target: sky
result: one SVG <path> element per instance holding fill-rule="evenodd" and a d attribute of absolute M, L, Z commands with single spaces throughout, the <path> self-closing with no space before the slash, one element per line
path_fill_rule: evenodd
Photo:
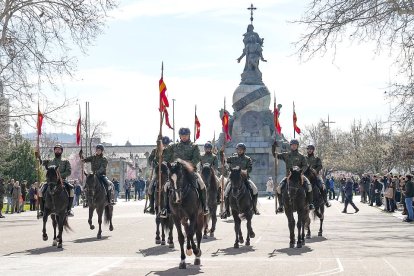
<path fill-rule="evenodd" d="M 111 13 L 103 32 L 89 49 L 87 54 L 78 56 L 78 69 L 73 79 L 65 79 L 62 90 L 69 97 L 78 99 L 83 109 L 85 101 L 90 101 L 91 121 L 106 121 L 106 132 L 111 133 L 103 141 L 122 146 L 127 140 L 134 144 L 154 144 L 159 131 L 158 84 L 161 72 L 161 62 L 164 61 L 164 79 L 170 104 L 175 98 L 175 122 L 177 131 L 181 126 L 193 129 L 195 104 L 201 125 L 200 143 L 210 140 L 222 130 L 219 112 L 226 97 L 227 109 L 231 111 L 233 93 L 239 84 L 245 58 L 239 63 L 235 60 L 241 55 L 243 48 L 242 36 L 250 22 L 249 1 L 239 0 L 218 1 L 168 0 L 120 0 L 120 6 Z M 293 137 L 292 114 L 292 102 L 295 101 L 299 127 L 304 128 L 330 116 L 335 128 L 347 129 L 354 120 L 388 120 L 390 107 L 383 94 L 393 75 L 392 60 L 386 51 L 376 55 L 376 45 L 369 43 L 360 44 L 346 40 L 323 56 L 317 56 L 309 61 L 301 61 L 296 53 L 295 43 L 306 28 L 291 22 L 300 18 L 306 10 L 307 1 L 289 0 L 257 0 L 253 3 L 257 8 L 254 14 L 255 31 L 264 39 L 263 54 L 268 63 L 261 62 L 259 67 L 263 75 L 263 81 L 270 91 L 276 93 L 277 101 L 283 105 L 280 118 L 283 133 L 288 138 Z M 45 124 L 44 131 L 75 133 L 79 107 L 73 106 L 63 112 L 64 118 L 74 127 L 55 127 Z M 164 126 L 162 134 L 172 136 L 172 131 Z"/>

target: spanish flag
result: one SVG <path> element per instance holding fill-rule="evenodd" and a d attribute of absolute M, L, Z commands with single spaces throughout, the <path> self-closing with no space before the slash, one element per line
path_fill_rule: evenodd
<path fill-rule="evenodd" d="M 44 115 L 40 112 L 40 108 L 38 105 L 38 109 L 37 124 L 37 133 L 39 137 L 42 133 L 42 126 Z"/>
<path fill-rule="evenodd" d="M 224 131 L 226 141 L 231 141 L 231 137 L 229 133 L 229 115 L 228 111 L 224 110 L 222 119 L 222 123 L 223 133 Z"/>
<path fill-rule="evenodd" d="M 80 145 L 81 139 L 81 117 L 79 117 L 77 125 L 76 140 L 77 145 Z"/>
<path fill-rule="evenodd" d="M 200 134 L 200 129 L 201 125 L 199 120 L 196 114 L 195 115 L 195 142 L 198 138 L 199 140 Z"/>
<path fill-rule="evenodd" d="M 159 81 L 160 100 L 160 108 L 164 106 L 165 107 L 169 107 L 169 103 L 167 98 L 166 93 L 167 90 L 166 85 L 163 80 L 163 77 L 161 77 L 161 79 Z"/>
<path fill-rule="evenodd" d="M 279 111 L 276 104 L 276 100 L 274 103 L 274 121 L 275 129 L 280 136 L 281 133 L 281 128 L 279 120 Z"/>
<path fill-rule="evenodd" d="M 294 131 L 299 134 L 301 133 L 301 129 L 297 126 L 297 116 L 295 110 L 295 105 L 293 101 L 293 119 Z"/>

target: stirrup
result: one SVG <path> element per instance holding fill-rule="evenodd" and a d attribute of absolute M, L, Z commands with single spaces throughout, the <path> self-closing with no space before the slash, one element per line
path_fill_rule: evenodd
<path fill-rule="evenodd" d="M 168 216 L 167 211 L 168 210 L 164 209 L 159 213 L 160 218 L 167 218 Z"/>

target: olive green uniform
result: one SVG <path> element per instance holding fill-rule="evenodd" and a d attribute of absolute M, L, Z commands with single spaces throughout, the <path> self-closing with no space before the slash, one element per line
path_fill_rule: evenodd
<path fill-rule="evenodd" d="M 108 165 L 108 161 L 106 157 L 102 154 L 99 155 L 95 154 L 97 155 L 90 156 L 83 159 L 84 163 L 91 163 L 91 169 L 94 174 L 102 181 L 106 190 L 107 198 L 107 199 L 110 204 L 114 204 L 113 193 L 111 192 L 113 185 L 113 184 L 108 178 L 106 175 L 106 170 Z"/>
<path fill-rule="evenodd" d="M 2 212 L 3 206 L 4 196 L 6 192 L 5 187 L 3 181 L 1 181 L 0 184 L 0 217 L 3 218 Z"/>
<path fill-rule="evenodd" d="M 201 156 L 200 161 L 201 168 L 202 168 L 204 164 L 208 163 L 208 164 L 212 165 L 212 166 L 217 172 L 218 168 L 218 159 L 216 155 L 210 152 L 206 152 Z"/>
<path fill-rule="evenodd" d="M 313 154 L 308 154 L 306 158 L 308 165 L 315 170 L 318 176 L 317 179 L 316 185 L 319 189 L 321 193 L 327 207 L 330 207 L 330 204 L 328 203 L 327 196 L 327 192 L 324 185 L 322 184 L 324 183 L 322 177 L 320 176 L 320 172 L 322 169 L 323 168 L 321 159 L 318 157 L 317 157 L 312 153 Z"/>

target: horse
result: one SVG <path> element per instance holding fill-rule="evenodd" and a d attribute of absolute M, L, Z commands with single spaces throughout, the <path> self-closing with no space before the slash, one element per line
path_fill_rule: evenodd
<path fill-rule="evenodd" d="M 295 219 L 293 213 L 297 212 L 298 216 L 297 227 L 298 233 L 297 248 L 301 248 L 305 243 L 305 238 L 304 231 L 306 220 L 307 215 L 309 211 L 306 202 L 306 198 L 305 189 L 303 186 L 303 181 L 302 172 L 300 168 L 295 166 L 290 169 L 290 175 L 287 180 L 287 184 L 282 191 L 284 199 L 284 205 L 285 213 L 287 217 L 290 234 L 290 242 L 289 244 L 290 248 L 294 248 L 295 244 L 295 235 L 294 231 L 295 225 Z"/>
<path fill-rule="evenodd" d="M 218 185 L 215 173 L 212 164 L 206 163 L 202 165 L 201 174 L 202 179 L 206 185 L 207 193 L 207 203 L 209 210 L 209 215 L 205 221 L 203 238 L 207 239 L 208 225 L 211 217 L 212 222 L 212 226 L 210 230 L 210 237 L 214 237 L 215 229 L 216 231 L 217 213 L 216 215 L 217 209 Z"/>
<path fill-rule="evenodd" d="M 324 202 L 323 196 L 320 190 L 317 186 L 318 176 L 315 170 L 309 166 L 308 167 L 305 171 L 304 174 L 309 180 L 312 185 L 313 197 L 314 204 L 315 208 L 313 211 L 313 217 L 315 220 L 317 216 L 320 220 L 320 227 L 318 232 L 318 236 L 322 236 L 323 230 L 323 226 L 325 207 L 325 200 Z M 306 226 L 307 230 L 306 238 L 309 239 L 311 238 L 310 223 L 310 218 Z"/>
<path fill-rule="evenodd" d="M 241 221 L 245 219 L 247 220 L 247 236 L 245 245 L 250 247 L 250 239 L 255 237 L 255 234 L 252 228 L 251 222 L 253 215 L 253 203 L 250 191 L 247 187 L 247 179 L 241 172 L 241 168 L 237 166 L 236 168 L 232 168 L 230 174 L 231 191 L 228 196 L 232 214 L 234 219 L 235 226 L 234 228 L 236 236 L 236 239 L 234 244 L 234 248 L 239 248 L 239 243 L 243 244 L 244 241 L 241 229 Z"/>
<path fill-rule="evenodd" d="M 97 235 L 97 239 L 102 239 L 102 227 L 101 229 L 102 221 L 102 217 L 104 213 L 105 224 L 109 224 L 109 230 L 113 232 L 114 228 L 112 223 L 113 211 L 113 206 L 108 203 L 106 191 L 101 182 L 96 174 L 91 173 L 89 174 L 85 173 L 86 177 L 86 184 L 85 184 L 87 192 L 86 195 L 88 203 L 89 210 L 89 214 L 88 223 L 92 231 L 95 227 L 92 222 L 93 213 L 95 209 L 98 216 L 98 220 L 99 228 Z"/>
<path fill-rule="evenodd" d="M 168 167 L 164 161 L 161 165 L 161 198 L 160 196 L 161 202 L 157 205 L 156 216 L 156 234 L 155 243 L 157 244 L 166 245 L 165 238 L 165 232 L 168 231 L 168 242 L 169 248 L 174 248 L 173 235 L 173 228 L 174 224 L 171 214 L 166 218 L 161 218 L 159 212 L 162 209 L 166 207 L 164 203 L 164 197 L 166 196 L 165 185 L 168 180 L 169 170 L 168 172 Z M 157 186 L 155 190 L 154 195 L 157 202 L 158 200 L 158 195 L 159 191 Z M 159 168 L 158 165 L 155 169 L 155 172 L 158 180 L 158 175 Z M 160 235 L 160 224 L 161 226 L 161 238 Z"/>
<path fill-rule="evenodd" d="M 44 199 L 45 201 L 43 217 L 43 233 L 42 237 L 44 241 L 48 241 L 48 236 L 46 232 L 46 225 L 49 214 L 51 216 L 54 232 L 53 242 L 52 245 L 58 248 L 62 248 L 62 238 L 63 228 L 67 231 L 71 229 L 68 223 L 67 212 L 67 207 L 69 203 L 69 197 L 68 193 L 64 187 L 63 181 L 60 175 L 59 168 L 60 167 L 52 165 L 45 168 L 47 169 L 46 176 L 48 187 L 45 193 Z M 58 234 L 56 237 L 56 229 L 58 225 Z"/>
<path fill-rule="evenodd" d="M 194 169 L 191 163 L 179 159 L 172 163 L 167 163 L 170 173 L 169 177 L 170 183 L 170 190 L 169 203 L 174 223 L 176 227 L 181 251 L 181 261 L 179 265 L 179 269 L 186 269 L 184 245 L 185 238 L 181 226 L 184 226 L 187 241 L 186 252 L 188 256 L 195 255 L 194 265 L 200 265 L 201 261 L 200 258 L 202 254 L 200 247 L 204 222 L 204 216 L 201 203 L 198 197 L 197 187 L 194 186 L 192 173 Z M 194 234 L 196 234 L 197 246 L 194 241 Z"/>

